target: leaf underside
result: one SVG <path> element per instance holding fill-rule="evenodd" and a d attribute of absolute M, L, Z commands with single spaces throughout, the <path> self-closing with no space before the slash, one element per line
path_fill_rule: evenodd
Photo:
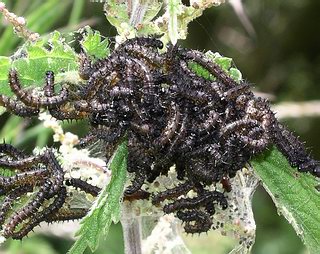
<path fill-rule="evenodd" d="M 264 187 L 272 198 L 278 210 L 292 225 L 299 236 L 303 241 L 311 253 L 319 253 L 320 239 L 320 192 L 317 190 L 319 183 L 316 178 L 308 173 L 300 173 L 295 169 L 291 167 L 286 159 L 277 149 L 273 148 L 254 159 L 251 163 L 261 180 Z"/>
<path fill-rule="evenodd" d="M 110 183 L 102 190 L 88 215 L 81 221 L 81 227 L 77 234 L 78 238 L 68 253 L 71 254 L 82 254 L 88 246 L 93 251 L 95 251 L 99 245 L 99 241 L 102 236 L 106 237 L 112 222 L 117 223 L 120 219 L 120 215 L 121 201 L 126 180 L 127 162 L 127 142 L 123 142 L 116 151 L 109 166 L 112 172 L 112 177 Z"/>

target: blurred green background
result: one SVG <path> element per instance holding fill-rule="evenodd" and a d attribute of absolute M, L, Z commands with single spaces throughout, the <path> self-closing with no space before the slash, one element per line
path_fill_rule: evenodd
<path fill-rule="evenodd" d="M 221 54 L 233 58 L 235 64 L 241 71 L 246 80 L 250 81 L 256 90 L 271 95 L 274 103 L 286 101 L 295 102 L 313 100 L 320 100 L 320 36 L 318 35 L 320 26 L 320 0 L 293 0 L 289 1 L 273 0 L 245 0 L 243 4 L 248 18 L 252 25 L 252 29 L 245 26 L 230 4 L 225 4 L 215 8 L 205 11 L 204 15 L 190 25 L 188 39 L 181 43 L 185 46 L 196 49 L 217 51 Z M 9 0 L 4 1 L 9 9 L 27 18 L 29 29 L 43 34 L 54 29 L 65 32 L 73 31 L 82 26 L 87 24 L 98 30 L 106 37 L 115 36 L 115 29 L 109 25 L 104 16 L 101 3 L 94 3 L 87 0 L 23 0 Z M 275 208 L 271 200 L 261 187 L 255 194 L 253 207 L 257 226 L 257 235 L 252 254 L 297 254 L 306 252 L 301 241 L 283 217 L 278 216 Z M 50 144 L 50 131 L 44 129 L 34 120 L 23 120 L 5 113 L 0 118 L 0 138 L 25 149 Z M 0 253 L 17 254 L 35 254 L 39 253 L 52 254 L 65 253 L 73 241 L 62 238 L 41 235 L 37 234 L 21 241 L 8 241 L 0 249 Z M 287 119 L 283 121 L 307 143 L 315 158 L 320 159 L 320 138 L 319 134 L 320 117 Z M 234 241 L 218 235 L 213 231 L 208 234 L 186 238 L 193 253 L 203 254 L 210 253 L 228 253 L 232 248 Z M 0 55 L 9 56 L 21 41 L 14 36 L 11 28 L 1 17 L 0 32 Z M 96 253 L 120 254 L 124 252 L 120 225 L 114 225 L 107 240 Z M 75 125 L 69 123 L 66 128 L 77 133 Z"/>

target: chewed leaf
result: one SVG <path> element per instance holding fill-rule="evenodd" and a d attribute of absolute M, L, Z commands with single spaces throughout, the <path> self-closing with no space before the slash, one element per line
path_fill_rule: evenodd
<path fill-rule="evenodd" d="M 63 38 L 59 32 L 54 32 L 45 37 L 33 43 L 31 42 L 26 42 L 11 58 L 3 57 L 0 60 L 0 68 L 1 72 L 0 77 L 0 94 L 10 95 L 11 92 L 8 86 L 8 72 L 10 68 L 15 68 L 18 72 L 20 80 L 23 86 L 40 86 L 44 84 L 45 72 L 49 70 L 53 71 L 56 74 L 78 70 L 77 60 L 77 56 L 73 49 L 65 43 Z"/>
<path fill-rule="evenodd" d="M 11 90 L 8 84 L 8 74 L 10 69 L 14 68 L 18 71 L 19 79 L 23 86 L 44 86 L 45 75 L 46 71 L 50 70 L 54 72 L 56 80 L 70 81 L 70 76 L 74 80 L 79 81 L 77 58 L 77 55 L 73 49 L 64 41 L 64 39 L 59 32 L 52 32 L 47 37 L 41 38 L 35 42 L 27 42 L 11 57 L 0 57 L 0 94 L 11 96 L 12 94 Z M 0 114 L 5 111 L 3 107 L 0 107 Z"/>
<path fill-rule="evenodd" d="M 113 157 L 109 166 L 112 172 L 112 177 L 110 182 L 101 192 L 98 197 L 98 198 L 88 214 L 81 222 L 81 229 L 75 234 L 79 237 L 75 243 L 69 251 L 70 254 L 82 254 L 88 246 L 93 251 L 97 249 L 100 238 L 107 235 L 112 222 L 117 223 L 120 217 L 120 204 L 123 193 L 124 187 L 126 181 L 127 159 L 128 150 L 127 149 L 127 142 L 123 142 L 118 148 Z"/>
<path fill-rule="evenodd" d="M 86 33 L 81 44 L 86 53 L 91 56 L 98 59 L 107 57 L 110 53 L 109 44 L 107 39 L 103 40 L 101 36 L 99 31 L 94 31 L 89 27 L 85 27 L 84 29 Z"/>
<path fill-rule="evenodd" d="M 13 60 L 13 67 L 17 69 L 21 80 L 24 85 L 42 85 L 44 81 L 44 75 L 46 71 L 50 70 L 57 74 L 58 73 L 65 72 L 78 69 L 77 62 L 76 54 L 73 49 L 66 44 L 61 36 L 59 32 L 53 32 L 48 39 L 42 39 L 33 44 L 28 42 L 21 48 L 19 52 L 20 54 L 14 62 Z"/>
<path fill-rule="evenodd" d="M 263 185 L 273 200 L 277 207 L 279 212 L 291 223 L 297 233 L 302 239 L 311 253 L 319 253 L 320 239 L 319 223 L 320 221 L 320 194 L 316 187 L 320 184 L 315 178 L 316 177 L 303 173 L 299 173 L 291 167 L 283 155 L 277 149 L 273 149 L 265 153 L 251 162 L 255 170 L 262 181 Z"/>

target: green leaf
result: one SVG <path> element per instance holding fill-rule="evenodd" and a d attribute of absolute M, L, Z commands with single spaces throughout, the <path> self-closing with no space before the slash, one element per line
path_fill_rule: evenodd
<path fill-rule="evenodd" d="M 110 53 L 109 44 L 107 39 L 102 40 L 101 36 L 99 31 L 94 31 L 89 27 L 88 26 L 83 29 L 86 33 L 81 43 L 81 44 L 83 48 L 87 54 L 94 57 L 95 58 L 99 59 L 107 57 Z"/>
<path fill-rule="evenodd" d="M 188 62 L 188 67 L 199 76 L 205 78 L 203 79 L 214 81 L 215 79 L 215 77 L 206 69 L 197 63 L 193 62 Z"/>
<path fill-rule="evenodd" d="M 286 159 L 278 150 L 274 148 L 260 156 L 251 162 L 256 172 L 261 179 L 264 187 L 268 191 L 277 207 L 279 212 L 285 216 L 286 218 L 292 225 L 311 253 L 319 253 L 320 239 L 320 193 L 316 188 L 319 184 L 315 177 L 309 174 L 304 173 L 300 173 L 295 169 L 290 166 Z"/>
<path fill-rule="evenodd" d="M 78 70 L 77 60 L 77 56 L 73 49 L 67 45 L 62 37 L 59 32 L 55 31 L 56 32 L 51 33 L 48 38 L 42 38 L 38 41 L 34 43 L 28 42 L 19 50 L 18 54 L 25 54 L 28 56 L 19 58 L 13 62 L 13 67 L 17 69 L 21 80 L 24 85 L 31 85 L 41 86 L 44 84 L 44 80 L 45 72 L 50 70 L 57 74 L 62 72 L 66 72 L 74 70 Z"/>
<path fill-rule="evenodd" d="M 230 77 L 236 81 L 236 82 L 240 82 L 242 79 L 242 73 L 237 69 L 233 67 L 229 69 L 229 73 Z"/>
<path fill-rule="evenodd" d="M 7 86 L 8 80 L 8 74 L 10 67 L 10 58 L 8 57 L 0 56 L 0 94 L 9 94 L 10 89 L 8 85 Z"/>
<path fill-rule="evenodd" d="M 78 71 L 77 56 L 73 49 L 65 43 L 63 38 L 58 31 L 50 33 L 48 37 L 42 38 L 36 42 L 26 42 L 15 54 L 11 59 L 15 59 L 12 61 L 5 57 L 0 58 L 0 68 L 1 72 L 0 79 L 0 94 L 13 95 L 8 85 L 8 70 L 11 68 L 16 68 L 18 72 L 20 80 L 23 86 L 43 86 L 46 71 L 51 70 L 56 74 L 56 77 L 62 76 L 71 71 Z"/>
<path fill-rule="evenodd" d="M 226 57 L 219 54 L 221 53 L 216 52 L 214 53 L 210 51 L 207 51 L 205 55 L 210 59 L 217 64 L 226 72 L 228 72 L 231 67 L 232 63 L 232 58 Z"/>
<path fill-rule="evenodd" d="M 0 166 L 0 176 L 3 177 L 10 177 L 14 175 L 15 175 L 13 171 L 9 169 L 1 168 Z"/>
<path fill-rule="evenodd" d="M 93 252 L 97 249 L 101 236 L 107 236 L 110 226 L 112 222 L 116 223 L 119 222 L 120 216 L 121 201 L 126 180 L 127 164 L 127 156 L 128 154 L 127 145 L 126 141 L 119 146 L 114 155 L 109 166 L 112 172 L 111 182 L 103 189 L 87 216 L 81 221 L 81 227 L 75 236 L 79 237 L 68 253 L 71 254 L 82 254 L 88 246 Z"/>
<path fill-rule="evenodd" d="M 232 66 L 232 58 L 222 56 L 217 52 L 214 53 L 210 51 L 208 51 L 207 53 L 206 51 L 206 56 L 221 67 L 229 76 L 237 82 L 240 82 L 242 79 L 242 75 L 240 71 Z M 199 76 L 204 78 L 208 80 L 214 81 L 215 77 L 206 69 L 197 63 L 190 61 L 188 63 L 188 67 L 193 71 Z"/>
<path fill-rule="evenodd" d="M 223 69 L 223 70 L 227 72 L 231 66 L 232 59 L 227 57 L 218 57 L 213 60 Z"/>

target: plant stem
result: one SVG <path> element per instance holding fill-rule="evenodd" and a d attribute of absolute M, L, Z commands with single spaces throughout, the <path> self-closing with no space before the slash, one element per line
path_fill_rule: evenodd
<path fill-rule="evenodd" d="M 142 253 L 141 244 L 141 218 L 134 215 L 134 212 L 132 206 L 130 202 L 124 202 L 123 205 L 122 215 L 121 222 L 123 230 L 124 241 L 125 249 L 125 254 L 140 254 Z"/>

